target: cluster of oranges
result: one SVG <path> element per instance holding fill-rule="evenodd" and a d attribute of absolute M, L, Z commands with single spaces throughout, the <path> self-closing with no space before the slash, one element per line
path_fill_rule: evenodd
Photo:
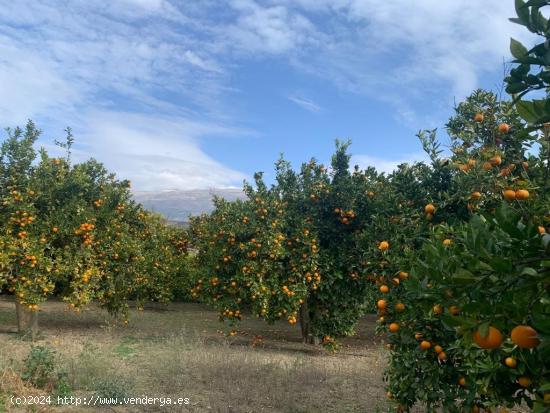
<path fill-rule="evenodd" d="M 288 296 L 291 297 L 291 296 L 295 296 L 296 293 L 288 288 L 286 285 L 283 285 L 282 288 L 283 293 Z"/>
<path fill-rule="evenodd" d="M 74 232 L 75 235 L 82 237 L 84 245 L 90 247 L 93 245 L 93 234 L 90 232 L 95 229 L 95 225 L 90 223 L 83 223 Z"/>
<path fill-rule="evenodd" d="M 515 190 L 511 189 L 507 189 L 503 191 L 503 198 L 509 201 L 517 200 L 521 201 L 526 200 L 530 197 L 530 194 L 528 190 L 524 189 Z"/>
<path fill-rule="evenodd" d="M 27 255 L 26 254 L 25 259 L 20 261 L 20 265 L 24 265 L 28 264 L 30 268 L 34 268 L 36 266 L 37 262 L 37 257 L 34 255 Z"/>
<path fill-rule="evenodd" d="M 335 214 L 339 215 L 338 219 L 341 223 L 345 225 L 349 225 L 350 224 L 352 219 L 353 219 L 357 216 L 356 215 L 353 209 L 347 210 L 347 211 L 342 208 L 335 208 L 334 211 Z"/>
<path fill-rule="evenodd" d="M 15 224 L 23 228 L 30 224 L 31 224 L 35 221 L 35 217 L 31 216 L 28 212 L 17 210 L 12 216 L 10 220 Z"/>

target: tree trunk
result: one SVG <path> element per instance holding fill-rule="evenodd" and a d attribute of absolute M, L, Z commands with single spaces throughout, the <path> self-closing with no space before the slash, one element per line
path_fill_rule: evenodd
<path fill-rule="evenodd" d="M 308 343 L 310 326 L 309 314 L 307 308 L 307 304 L 305 301 L 300 308 L 299 318 L 300 320 L 301 331 L 303 343 L 306 344 Z"/>
<path fill-rule="evenodd" d="M 300 311 L 299 315 L 303 344 L 310 344 L 319 345 L 319 338 L 312 333 L 311 322 L 314 317 L 314 313 L 308 309 L 307 300 L 300 306 Z"/>
<path fill-rule="evenodd" d="M 34 342 L 38 328 L 38 323 L 37 312 L 29 310 L 27 306 L 23 305 L 16 301 L 15 305 L 16 309 L 18 333 L 26 337 L 30 337 Z"/>

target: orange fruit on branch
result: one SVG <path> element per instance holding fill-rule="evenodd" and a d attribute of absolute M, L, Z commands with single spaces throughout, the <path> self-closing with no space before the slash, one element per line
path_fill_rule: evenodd
<path fill-rule="evenodd" d="M 493 166 L 497 166 L 501 165 L 502 161 L 502 159 L 500 155 L 495 155 L 489 159 L 489 163 Z"/>
<path fill-rule="evenodd" d="M 474 333 L 473 338 L 474 342 L 480 347 L 484 349 L 495 349 L 500 347 L 502 343 L 503 339 L 501 332 L 497 328 L 490 326 L 488 330 L 487 336 L 482 336 L 481 332 L 478 330 Z"/>
<path fill-rule="evenodd" d="M 499 132 L 505 134 L 509 132 L 510 128 L 510 126 L 506 123 L 501 123 L 500 125 L 499 123 L 498 130 Z"/>
<path fill-rule="evenodd" d="M 511 201 L 516 199 L 516 191 L 515 191 L 511 189 L 506 189 L 508 190 L 503 191 L 503 196 L 506 200 Z"/>
<path fill-rule="evenodd" d="M 397 332 L 400 328 L 399 324 L 394 322 L 389 325 L 389 331 L 393 333 Z"/>
<path fill-rule="evenodd" d="M 521 348 L 526 348 L 528 349 L 537 347 L 540 343 L 536 330 L 529 326 L 524 325 L 520 325 L 512 329 L 510 337 L 511 337 L 512 342 Z"/>
<path fill-rule="evenodd" d="M 434 214 L 435 210 L 435 206 L 434 205 L 430 203 L 425 206 L 425 212 L 428 214 Z"/>
<path fill-rule="evenodd" d="M 531 381 L 528 377 L 524 376 L 522 376 L 518 378 L 518 384 L 522 387 L 526 388 L 530 386 L 531 382 Z"/>
<path fill-rule="evenodd" d="M 507 357 L 505 360 L 505 364 L 507 367 L 514 368 L 517 366 L 517 362 L 515 358 L 511 357 Z"/>
<path fill-rule="evenodd" d="M 515 192 L 515 198 L 518 200 L 524 200 L 528 199 L 530 195 L 529 191 L 524 189 L 520 189 Z"/>

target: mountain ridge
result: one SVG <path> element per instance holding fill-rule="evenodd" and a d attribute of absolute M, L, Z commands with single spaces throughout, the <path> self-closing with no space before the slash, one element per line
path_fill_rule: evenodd
<path fill-rule="evenodd" d="M 211 212 L 214 208 L 212 200 L 214 196 L 221 197 L 229 201 L 246 198 L 242 188 L 211 188 L 209 189 L 175 190 L 145 191 L 137 191 L 133 192 L 133 197 L 135 201 L 141 204 L 147 209 L 154 212 L 160 213 L 170 221 L 184 224 L 189 222 L 189 215 L 198 215 Z"/>

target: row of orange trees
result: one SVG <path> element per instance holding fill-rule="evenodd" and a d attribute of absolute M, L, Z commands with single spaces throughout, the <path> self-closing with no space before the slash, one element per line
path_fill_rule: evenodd
<path fill-rule="evenodd" d="M 36 311 L 49 296 L 58 295 L 77 311 L 93 299 L 113 314 L 120 314 L 126 319 L 129 300 L 136 300 L 139 307 L 144 300 L 167 301 L 177 286 L 185 269 L 187 242 L 183 231 L 168 226 L 158 217 L 144 210 L 132 201 L 128 181 L 121 181 L 93 159 L 77 164 L 71 163 L 70 157 L 73 138 L 69 131 L 66 142 L 61 144 L 67 151 L 66 157 L 51 158 L 45 150 L 35 151 L 35 145 L 39 136 L 39 132 L 30 121 L 25 130 L 17 129 L 9 131 L 0 148 L 0 289 L 15 295 L 20 330 L 36 329 Z"/>
<path fill-rule="evenodd" d="M 550 264 L 548 227 L 550 208 L 548 162 L 548 130 L 533 132 L 518 115 L 512 103 L 499 101 L 493 93 L 478 90 L 456 107 L 456 113 L 446 125 L 451 141 L 448 156 L 441 150 L 434 130 L 418 134 L 431 160 L 430 164 L 402 165 L 387 177 L 372 170 L 350 170 L 347 144 L 338 144 L 330 169 L 310 160 L 297 173 L 282 159 L 276 165 L 276 182 L 268 188 L 258 173 L 254 187 L 246 185 L 247 200 L 229 203 L 218 199 L 214 213 L 194 219 L 191 238 L 198 251 L 199 275 L 191 294 L 219 309 L 221 319 L 237 323 L 248 310 L 269 322 L 281 319 L 301 324 L 304 341 L 337 346 L 336 338 L 352 334 L 355 323 L 367 311 L 379 311 L 379 332 L 386 333 L 391 362 L 387 373 L 388 395 L 402 412 L 421 401 L 430 411 L 441 407 L 450 412 L 524 403 L 548 409 L 550 308 L 549 303 Z"/>
<path fill-rule="evenodd" d="M 194 219 L 191 230 L 200 270 L 191 294 L 219 309 L 221 319 L 237 323 L 248 309 L 268 322 L 284 319 L 291 324 L 300 322 L 304 340 L 336 347 L 336 338 L 351 334 L 358 319 L 367 311 L 379 312 L 379 332 L 386 335 L 390 361 L 387 373 L 388 395 L 398 411 L 406 411 L 419 402 L 429 411 L 458 412 L 503 409 L 523 403 L 537 412 L 550 411 L 550 235 L 546 234 L 550 223 L 550 132 L 548 99 L 528 102 L 519 100 L 525 91 L 543 88 L 547 83 L 546 41 L 529 51 L 514 40 L 511 47 L 517 64 L 506 81 L 515 101 L 501 101 L 494 93 L 478 90 L 455 108 L 455 114 L 445 126 L 451 144 L 442 150 L 435 130 L 420 132 L 419 138 L 431 162 L 400 166 L 388 176 L 369 170 L 350 169 L 347 145 L 339 143 L 329 169 L 312 160 L 295 172 L 284 159 L 276 164 L 276 182 L 268 188 L 258 173 L 254 187 L 246 185 L 247 200 L 230 203 L 217 199 L 215 213 Z M 547 1 L 517 1 L 518 18 L 514 20 L 543 35 L 549 25 L 539 10 Z M 537 75 L 530 69 L 537 64 L 543 68 Z"/>
<path fill-rule="evenodd" d="M 276 163 L 276 184 L 268 188 L 262 179 L 261 173 L 256 175 L 255 186 L 245 185 L 247 200 L 234 202 L 216 201 L 216 209 L 211 215 L 194 218 L 191 228 L 191 241 L 198 250 L 197 258 L 201 276 L 192 290 L 192 295 L 208 302 L 218 309 L 221 317 L 234 323 L 241 319 L 246 308 L 269 323 L 282 318 L 291 324 L 300 323 L 304 341 L 332 343 L 332 337 L 352 334 L 356 321 L 365 312 L 369 281 L 362 276 L 358 251 L 355 247 L 355 239 L 365 228 L 365 217 L 370 217 L 376 210 L 375 192 L 383 188 L 375 183 L 380 177 L 373 171 L 350 173 L 347 144 L 339 143 L 333 159 L 331 171 L 313 160 L 303 165 L 300 171 L 295 172 L 283 158 Z"/>

